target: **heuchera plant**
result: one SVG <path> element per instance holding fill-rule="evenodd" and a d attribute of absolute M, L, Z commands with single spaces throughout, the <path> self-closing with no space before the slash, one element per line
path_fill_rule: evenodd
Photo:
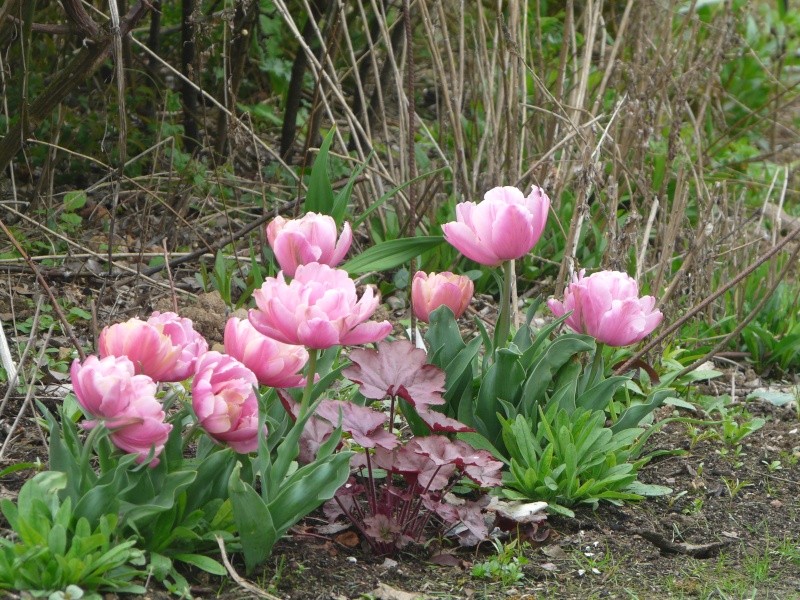
<path fill-rule="evenodd" d="M 358 384 L 360 393 L 370 400 L 389 399 L 389 417 L 381 410 L 341 401 L 322 401 L 307 424 L 301 439 L 301 457 L 310 461 L 338 425 L 349 439 L 351 448 L 357 451 L 351 462 L 354 474 L 326 505 L 325 511 L 331 522 L 342 516 L 355 526 L 376 555 L 392 555 L 409 543 L 425 541 L 429 534 L 453 533 L 463 545 L 473 545 L 487 538 L 488 530 L 483 508 L 488 504 L 488 497 L 480 494 L 476 500 L 462 500 L 450 492 L 465 479 L 478 491 L 501 485 L 500 471 L 504 465 L 488 452 L 475 449 L 467 443 L 430 432 L 452 433 L 470 431 L 468 427 L 429 408 L 443 403 L 444 372 L 426 362 L 426 353 L 404 340 L 391 342 L 378 342 L 377 350 L 357 349 L 350 353 L 351 365 L 343 370 L 343 375 Z M 395 434 L 395 422 L 402 418 L 416 424 L 419 435 L 402 440 Z M 299 407 L 288 394 L 280 393 L 282 401 L 291 414 L 299 414 Z"/>

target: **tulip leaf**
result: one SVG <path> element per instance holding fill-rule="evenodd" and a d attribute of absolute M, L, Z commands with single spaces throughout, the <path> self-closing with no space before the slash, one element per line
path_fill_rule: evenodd
<path fill-rule="evenodd" d="M 229 479 L 228 488 L 233 509 L 234 519 L 240 538 L 245 560 L 246 570 L 248 574 L 268 557 L 274 544 L 278 538 L 269 508 L 259 494 L 249 485 L 241 480 L 240 473 L 241 463 L 237 463 Z"/>
<path fill-rule="evenodd" d="M 309 180 L 308 190 L 304 205 L 305 212 L 312 212 L 329 215 L 333 215 L 334 203 L 334 194 L 328 171 L 328 155 L 335 133 L 335 128 L 332 128 L 326 136 L 313 163 Z"/>
<path fill-rule="evenodd" d="M 445 239 L 441 236 L 417 236 L 419 237 L 403 238 L 386 241 L 369 248 L 340 267 L 352 275 L 356 275 L 374 271 L 385 271 L 396 267 L 442 244 Z"/>
<path fill-rule="evenodd" d="M 224 577 L 228 574 L 224 566 L 217 561 L 209 557 L 203 555 L 191 553 L 180 553 L 174 555 L 174 559 L 191 565 L 216 576 Z"/>

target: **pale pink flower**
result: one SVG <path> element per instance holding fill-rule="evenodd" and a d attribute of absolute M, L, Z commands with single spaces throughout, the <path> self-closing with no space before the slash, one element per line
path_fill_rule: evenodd
<path fill-rule="evenodd" d="M 261 384 L 276 388 L 300 387 L 306 383 L 300 372 L 310 357 L 303 346 L 283 344 L 258 332 L 247 319 L 242 320 L 232 316 L 227 322 L 224 333 L 224 342 L 225 352 L 238 360 L 254 373 Z"/>
<path fill-rule="evenodd" d="M 154 312 L 146 322 L 136 318 L 104 328 L 101 332 L 98 343 L 100 356 L 127 356 L 134 364 L 137 373 L 145 374 L 158 382 L 171 382 L 182 381 L 192 375 L 197 357 L 209 349 L 205 339 L 193 329 L 192 321 L 170 312 L 164 313 Z"/>
<path fill-rule="evenodd" d="M 526 198 L 518 188 L 506 186 L 490 189 L 485 195 L 481 203 L 467 202 L 459 203 L 456 207 L 457 221 L 442 225 L 445 239 L 469 259 L 488 266 L 496 266 L 508 260 L 520 258 L 528 253 L 540 238 L 546 222 L 551 201 L 541 188 L 534 186 Z"/>
<path fill-rule="evenodd" d="M 100 424 L 109 429 L 111 441 L 122 450 L 139 455 L 136 461 L 143 462 L 153 449 L 154 457 L 149 466 L 155 466 L 173 425 L 164 423 L 165 414 L 160 403 L 156 398 L 156 383 L 147 375 L 136 375 L 134 364 L 126 357 L 109 356 L 102 359 L 89 355 L 82 364 L 77 360 L 71 365 L 71 376 L 76 397 L 83 409 L 93 418 L 82 425 L 88 430 Z"/>
<path fill-rule="evenodd" d="M 189 319 L 172 312 L 161 313 L 156 311 L 148 318 L 147 323 L 154 326 L 170 339 L 173 345 L 180 347 L 180 354 L 170 378 L 163 381 L 181 381 L 186 379 L 194 373 L 194 368 L 198 357 L 208 351 L 208 344 L 204 337 L 193 328 L 193 322 Z"/>
<path fill-rule="evenodd" d="M 132 403 L 126 413 L 127 423 L 117 422 L 113 428 L 107 422 L 106 425 L 111 429 L 110 438 L 116 446 L 126 452 L 138 454 L 137 463 L 145 462 L 152 449 L 154 457 L 148 466 L 155 467 L 159 461 L 157 457 L 161 454 L 172 430 L 173 425 L 164 422 L 165 414 L 158 400 L 152 399 L 143 399 Z"/>
<path fill-rule="evenodd" d="M 443 305 L 448 306 L 457 319 L 463 314 L 471 301 L 474 290 L 474 284 L 468 277 L 447 272 L 429 274 L 419 271 L 414 276 L 412 282 L 412 304 L 414 312 L 418 319 L 425 322 L 429 322 L 431 312 Z"/>
<path fill-rule="evenodd" d="M 345 222 L 337 242 L 337 228 L 334 219 L 330 216 L 310 212 L 298 219 L 288 220 L 279 216 L 269 223 L 266 230 L 268 241 L 282 270 L 289 276 L 294 276 L 298 266 L 316 262 L 334 267 L 342 262 L 352 242 L 352 233 L 349 223 Z"/>
<path fill-rule="evenodd" d="M 100 357 L 115 356 L 119 357 L 124 356 L 130 359 L 134 366 L 137 374 L 144 374 L 156 381 L 178 381 L 173 378 L 178 362 L 181 357 L 181 347 L 174 345 L 169 337 L 159 328 L 137 318 L 133 318 L 125 322 L 115 324 L 105 328 L 101 331 L 98 344 Z"/>
<path fill-rule="evenodd" d="M 281 342 L 317 349 L 323 349 L 338 345 L 355 345 L 378 341 L 384 338 L 391 332 L 392 326 L 388 321 L 376 322 L 366 322 L 372 315 L 380 302 L 370 286 L 366 288 L 361 298 L 357 297 L 355 284 L 345 271 L 317 263 L 299 266 L 292 282 L 287 283 L 282 272 L 275 278 L 268 278 L 259 290 L 253 293 L 258 308 L 249 310 L 249 318 L 254 327 L 263 334 Z"/>
<path fill-rule="evenodd" d="M 202 428 L 214 439 L 228 445 L 237 452 L 244 454 L 257 450 L 259 441 L 258 420 L 258 402 L 254 391 L 259 382 L 253 372 L 233 357 L 214 351 L 210 351 L 201 356 L 197 362 L 195 375 L 192 384 L 192 406 Z M 266 426 L 263 432 L 266 436 Z"/>
<path fill-rule="evenodd" d="M 600 271 L 585 278 L 583 269 L 566 289 L 563 302 L 553 299 L 548 300 L 548 306 L 557 318 L 572 310 L 565 323 L 574 331 L 595 337 L 599 342 L 612 346 L 625 346 L 638 342 L 651 333 L 659 325 L 664 315 L 658 310 L 654 310 L 655 300 L 652 296 L 639 297 L 638 283 L 626 273 L 614 271 Z"/>

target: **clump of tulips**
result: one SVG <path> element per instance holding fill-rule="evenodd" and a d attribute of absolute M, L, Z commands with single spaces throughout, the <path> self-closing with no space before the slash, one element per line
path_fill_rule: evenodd
<path fill-rule="evenodd" d="M 347 517 L 379 552 L 388 553 L 410 541 L 425 539 L 424 529 L 437 522 L 449 530 L 462 522 L 474 542 L 489 534 L 481 503 L 459 508 L 449 492 L 466 477 L 476 489 L 500 486 L 500 466 L 515 463 L 503 441 L 503 428 L 520 416 L 535 421 L 549 400 L 536 361 L 549 360 L 550 375 L 568 366 L 545 357 L 549 342 L 540 343 L 529 328 L 512 333 L 510 319 L 514 262 L 531 252 L 545 228 L 551 200 L 535 185 L 527 196 L 514 187 L 492 188 L 480 203 L 464 202 L 456 207 L 457 221 L 443 225 L 444 239 L 469 259 L 491 268 L 503 267 L 500 306 L 493 347 L 485 347 L 485 371 L 474 370 L 480 340 L 465 343 L 450 324 L 465 313 L 475 288 L 468 277 L 448 272 L 414 274 L 411 286 L 412 309 L 419 320 L 428 323 L 429 354 L 402 344 L 350 352 L 353 365 L 339 364 L 340 347 L 379 343 L 393 330 L 390 322 L 371 320 L 380 300 L 370 285 L 359 294 L 350 274 L 339 268 L 353 240 L 349 223 L 339 228 L 332 217 L 310 212 L 295 221 L 277 217 L 265 229 L 280 271 L 254 292 L 255 306 L 246 319 L 230 318 L 224 330 L 224 352 L 213 350 L 187 319 L 170 312 L 107 326 L 99 337 L 99 353 L 71 367 L 75 396 L 85 419 L 80 426 L 90 432 L 83 446 L 67 431 L 53 442 L 54 468 L 72 469 L 70 459 L 82 464 L 70 491 L 77 504 L 99 484 L 108 486 L 110 507 L 153 521 L 131 522 L 133 531 L 144 531 L 147 523 L 181 524 L 177 511 L 171 521 L 162 512 L 187 505 L 202 512 L 204 507 L 230 501 L 234 514 L 226 535 L 235 530 L 249 570 L 265 559 L 277 539 L 302 517 L 329 499 L 328 514 Z M 574 347 L 594 351 L 592 372 L 579 387 L 589 390 L 602 380 L 602 345 L 621 346 L 636 343 L 652 331 L 663 318 L 650 296 L 639 297 L 637 283 L 624 273 L 577 274 L 562 299 L 547 303 L 557 320 L 544 336 L 563 322 L 574 331 Z M 359 385 L 361 404 L 324 398 L 326 387 L 342 373 Z M 401 444 L 393 424 L 401 413 L 416 437 Z M 131 462 L 139 463 L 140 486 L 122 471 Z M 390 398 L 390 418 L 367 402 Z M 88 459 L 93 451 L 100 457 L 100 473 L 94 473 Z M 482 450 L 455 438 L 456 434 L 477 441 Z M 426 377 L 435 370 L 438 383 L 432 387 Z M 386 473 L 383 482 L 375 480 L 375 467 Z M 331 358 L 319 374 L 322 354 Z M 138 504 L 164 508 L 133 510 Z"/>

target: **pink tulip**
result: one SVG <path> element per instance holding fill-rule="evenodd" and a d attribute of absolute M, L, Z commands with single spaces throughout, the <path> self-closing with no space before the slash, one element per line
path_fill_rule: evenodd
<path fill-rule="evenodd" d="M 224 342 L 225 352 L 238 360 L 253 372 L 261 384 L 276 388 L 299 387 L 305 385 L 305 379 L 299 373 L 309 359 L 308 353 L 302 346 L 285 344 L 272 339 L 258 332 L 247 319 L 242 320 L 234 317 L 228 320 L 224 333 Z"/>
<path fill-rule="evenodd" d="M 360 300 L 357 296 L 355 284 L 345 271 L 317 263 L 299 266 L 292 281 L 287 284 L 281 271 L 276 278 L 268 278 L 259 290 L 253 293 L 258 308 L 249 310 L 249 320 L 259 332 L 280 342 L 317 349 L 323 349 L 338 345 L 357 345 L 381 340 L 390 333 L 392 326 L 388 321 L 376 322 L 366 322 L 374 312 L 379 302 L 371 287 L 366 288 Z"/>
<path fill-rule="evenodd" d="M 137 373 L 145 374 L 158 382 L 172 382 L 181 381 L 192 375 L 197 357 L 208 349 L 208 345 L 204 338 L 193 329 L 191 320 L 179 317 L 176 313 L 164 313 L 154 312 L 146 322 L 136 318 L 104 328 L 99 337 L 99 352 L 101 357 L 110 356 L 127 356 L 134 364 Z"/>
<path fill-rule="evenodd" d="M 315 262 L 335 267 L 343 260 L 352 242 L 352 233 L 349 223 L 345 222 L 341 235 L 337 242 L 337 228 L 334 220 L 331 216 L 308 212 L 300 219 L 288 220 L 278 216 L 267 225 L 267 235 L 268 241 L 282 270 L 289 276 L 294 276 L 298 266 Z"/>
<path fill-rule="evenodd" d="M 425 322 L 429 322 L 431 312 L 443 305 L 449 307 L 457 319 L 463 314 L 468 306 L 474 291 L 474 284 L 468 277 L 447 272 L 427 274 L 419 270 L 414 276 L 412 282 L 412 304 L 414 312 L 418 319 Z"/>
<path fill-rule="evenodd" d="M 165 414 L 158 400 L 149 398 L 132 403 L 126 413 L 127 423 L 123 424 L 119 422 L 111 431 L 110 438 L 116 446 L 126 452 L 138 454 L 137 462 L 141 463 L 146 460 L 152 449 L 154 454 L 149 466 L 154 467 L 159 463 L 158 457 L 163 450 L 173 426 L 164 422 Z"/>
<path fill-rule="evenodd" d="M 181 381 L 186 379 L 194 373 L 194 368 L 198 357 L 208 351 L 208 344 L 201 334 L 194 330 L 193 323 L 190 319 L 181 317 L 175 313 L 171 312 L 161 313 L 156 311 L 148 318 L 147 323 L 154 326 L 170 339 L 173 345 L 180 347 L 180 354 L 170 378 L 162 381 Z"/>
<path fill-rule="evenodd" d="M 552 298 L 548 302 L 549 308 L 558 318 L 569 311 L 573 311 L 566 321 L 567 325 L 576 332 L 591 335 L 599 342 L 612 346 L 624 346 L 636 343 L 651 333 L 662 320 L 663 314 L 658 310 L 654 310 L 655 300 L 652 296 L 639 297 L 639 290 L 636 281 L 625 273 L 614 271 L 600 271 L 585 278 L 583 269 L 567 288 L 563 303 Z"/>
<path fill-rule="evenodd" d="M 201 356 L 197 362 L 195 375 L 192 384 L 192 405 L 201 426 L 214 439 L 228 445 L 239 453 L 248 453 L 257 450 L 259 441 L 258 424 L 258 403 L 254 389 L 259 384 L 254 373 L 233 357 L 214 351 L 210 351 Z"/>
<path fill-rule="evenodd" d="M 172 377 L 175 372 L 178 361 L 181 357 L 181 348 L 173 344 L 170 338 L 158 328 L 136 317 L 125 322 L 112 325 L 103 329 L 99 337 L 99 353 L 101 357 L 115 356 L 120 357 L 124 356 L 130 359 L 134 365 L 137 374 L 144 374 L 156 381 L 175 381 Z"/>
<path fill-rule="evenodd" d="M 456 207 L 457 221 L 442 225 L 445 239 L 469 259 L 488 266 L 497 266 L 508 260 L 519 258 L 527 254 L 541 237 L 548 215 L 550 200 L 541 188 L 534 185 L 531 192 L 526 198 L 518 188 L 506 186 L 493 188 L 484 195 L 484 200 L 478 204 L 471 202 L 459 203 Z"/>
<path fill-rule="evenodd" d="M 138 454 L 137 462 L 143 462 L 154 448 L 154 457 L 149 466 L 158 464 L 157 456 L 161 453 L 172 428 L 171 424 L 164 423 L 165 414 L 160 403 L 155 397 L 156 385 L 148 375 L 134 375 L 135 365 L 126 357 L 109 356 L 100 360 L 95 356 L 88 356 L 84 362 L 74 361 L 71 368 L 71 376 L 76 397 L 80 405 L 93 418 L 82 425 L 89 430 L 101 423 L 109 429 L 112 442 L 124 451 Z"/>

